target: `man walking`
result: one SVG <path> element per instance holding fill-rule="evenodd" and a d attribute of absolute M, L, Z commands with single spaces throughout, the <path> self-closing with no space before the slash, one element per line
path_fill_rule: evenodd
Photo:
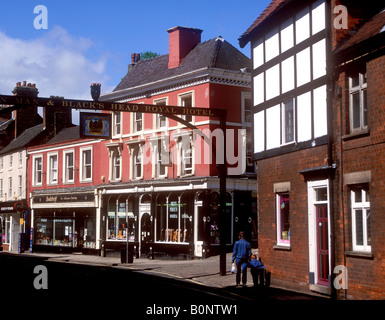
<path fill-rule="evenodd" d="M 239 232 L 239 240 L 235 242 L 233 252 L 232 258 L 232 262 L 236 261 L 237 270 L 236 277 L 236 286 L 240 285 L 241 275 L 242 271 L 242 281 L 243 287 L 246 287 L 247 279 L 247 268 L 251 255 L 251 246 L 249 242 L 245 240 L 245 236 L 244 232 Z"/>

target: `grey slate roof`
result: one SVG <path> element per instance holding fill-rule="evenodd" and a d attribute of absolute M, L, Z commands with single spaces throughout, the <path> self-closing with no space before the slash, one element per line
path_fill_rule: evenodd
<path fill-rule="evenodd" d="M 113 91 L 117 91 L 142 85 L 180 75 L 186 73 L 204 68 L 215 68 L 238 71 L 242 68 L 251 67 L 251 60 L 224 39 L 219 37 L 198 44 L 182 61 L 178 67 L 170 69 L 168 67 L 169 55 L 167 54 L 144 60 L 141 60 L 130 68 L 127 74 Z"/>
<path fill-rule="evenodd" d="M 11 151 L 23 148 L 29 146 L 31 142 L 43 132 L 43 124 L 40 124 L 25 130 L 20 136 L 13 140 L 5 147 L 1 150 L 0 154 L 5 154 L 11 152 Z"/>
<path fill-rule="evenodd" d="M 50 140 L 46 143 L 49 144 L 58 143 L 72 140 L 76 140 L 80 138 L 80 130 L 79 126 L 74 126 L 72 127 L 71 127 L 63 129 L 58 133 Z"/>

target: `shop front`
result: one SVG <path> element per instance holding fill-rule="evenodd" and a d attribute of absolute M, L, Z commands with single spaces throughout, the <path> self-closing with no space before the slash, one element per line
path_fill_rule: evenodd
<path fill-rule="evenodd" d="M 16 201 L 10 201 L 6 202 L 0 202 L 0 227 L 1 237 L 0 241 L 2 248 L 2 250 L 7 251 L 18 251 L 19 243 L 19 239 L 21 231 L 20 220 L 20 214 L 14 208 Z"/>
<path fill-rule="evenodd" d="M 56 194 L 34 195 L 32 199 L 33 226 L 33 252 L 64 252 L 69 253 L 76 252 L 80 252 L 88 254 L 98 254 L 99 250 L 97 221 L 97 203 L 96 196 L 91 192 L 86 194 Z"/>
<path fill-rule="evenodd" d="M 219 228 L 220 210 L 220 198 L 218 184 L 216 178 L 208 179 L 204 178 L 187 180 L 182 182 L 166 181 L 149 183 L 129 184 L 122 186 L 105 186 L 100 191 L 102 195 L 102 222 L 101 231 L 103 256 L 117 256 L 128 246 L 130 251 L 137 257 L 157 259 L 182 259 L 203 258 L 220 253 L 220 232 Z M 239 184 L 232 184 L 233 189 L 228 189 L 226 196 L 226 209 L 224 215 L 224 228 L 227 251 L 231 251 L 239 231 L 245 231 L 250 241 L 256 236 L 256 212 L 252 209 L 254 184 L 250 183 L 246 186 Z"/>

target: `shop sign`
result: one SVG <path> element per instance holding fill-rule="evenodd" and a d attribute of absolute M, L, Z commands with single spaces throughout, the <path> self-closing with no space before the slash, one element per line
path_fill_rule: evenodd
<path fill-rule="evenodd" d="M 84 194 L 80 195 L 54 195 L 38 196 L 34 196 L 32 201 L 36 204 L 47 203 L 57 203 L 78 202 L 89 202 L 94 201 L 94 195 L 92 194 Z"/>
<path fill-rule="evenodd" d="M 80 138 L 93 138 L 110 139 L 112 135 L 111 124 L 111 114 L 92 113 L 88 113 L 80 112 Z"/>
<path fill-rule="evenodd" d="M 14 213 L 15 211 L 14 206 L 16 202 L 14 201 L 10 202 L 8 202 L 0 203 L 0 213 Z"/>

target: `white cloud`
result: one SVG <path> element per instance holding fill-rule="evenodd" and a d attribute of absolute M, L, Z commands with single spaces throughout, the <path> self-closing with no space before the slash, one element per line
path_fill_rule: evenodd
<path fill-rule="evenodd" d="M 0 94 L 10 95 L 17 82 L 26 81 L 32 83 L 36 83 L 40 97 L 47 97 L 52 95 L 75 99 L 91 99 L 89 87 L 91 83 L 96 82 L 104 83 L 108 81 L 108 77 L 106 73 L 107 55 L 103 55 L 95 58 L 89 58 L 93 44 L 91 40 L 70 35 L 65 29 L 55 26 L 48 31 L 45 35 L 40 38 L 29 40 L 14 39 L 0 31 Z M 102 91 L 107 92 L 113 89 L 104 87 Z"/>

